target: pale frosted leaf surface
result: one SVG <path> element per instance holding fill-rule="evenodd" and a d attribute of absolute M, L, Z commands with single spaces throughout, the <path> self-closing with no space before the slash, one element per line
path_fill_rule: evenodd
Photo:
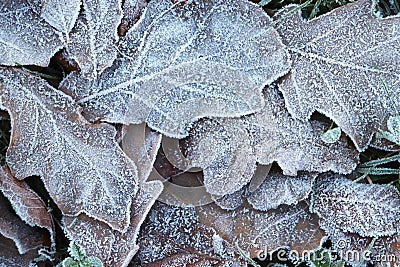
<path fill-rule="evenodd" d="M 324 142 L 329 144 L 337 142 L 340 139 L 341 135 L 341 130 L 339 127 L 335 127 L 335 128 L 327 130 L 326 132 L 321 135 L 321 138 Z"/>
<path fill-rule="evenodd" d="M 225 196 L 212 196 L 213 199 L 215 204 L 216 204 L 220 207 L 225 210 L 230 210 L 228 211 L 234 210 L 241 206 L 245 201 L 248 194 L 248 189 L 246 185 L 239 190 L 233 193 L 224 195 Z"/>
<path fill-rule="evenodd" d="M 37 253 L 33 251 L 29 251 L 26 253 L 22 255 L 19 252 L 17 248 L 11 239 L 6 238 L 0 235 L 0 266 L 3 267 L 14 267 L 29 266 L 29 265 L 34 259 L 38 257 Z"/>
<path fill-rule="evenodd" d="M 168 136 L 180 138 L 187 136 L 190 124 L 201 117 L 236 117 L 259 110 L 263 105 L 260 89 L 288 71 L 289 61 L 288 54 L 277 33 L 272 26 L 271 19 L 256 5 L 247 1 L 241 0 L 228 3 L 221 0 L 189 1 L 183 5 L 173 4 L 168 0 L 156 0 L 148 4 L 142 17 L 121 42 L 120 50 L 126 57 L 117 62 L 114 68 L 106 71 L 97 82 L 77 81 L 78 77 L 70 77 L 70 90 L 84 108 L 88 118 L 124 123 L 138 123 L 146 121 L 150 127 Z"/>
<path fill-rule="evenodd" d="M 284 175 L 279 172 L 270 172 L 262 184 L 253 192 L 248 195 L 247 201 L 252 205 L 254 209 L 266 211 L 270 209 L 274 209 L 283 204 L 289 205 L 296 204 L 300 201 L 306 199 L 309 195 L 312 189 L 312 182 L 318 174 L 314 174 L 305 172 L 301 172 L 295 177 L 288 176 Z"/>
<path fill-rule="evenodd" d="M 47 66 L 51 58 L 58 50 L 62 48 L 62 42 L 56 30 L 40 18 L 40 16 L 33 11 L 33 7 L 30 6 L 27 0 L 16 0 L 12 1 L 2 1 L 0 4 L 0 65 L 13 65 L 17 62 L 24 65 L 32 65 Z"/>
<path fill-rule="evenodd" d="M 349 173 L 354 170 L 358 161 L 358 153 L 347 142 L 345 138 L 332 144 L 326 144 L 321 140 L 320 135 L 328 129 L 330 125 L 318 121 L 304 122 L 292 118 L 286 109 L 284 101 L 279 95 L 276 89 L 270 87 L 265 94 L 265 100 L 266 104 L 263 110 L 255 114 L 253 120 L 246 123 L 249 131 L 253 133 L 253 137 L 256 151 L 257 161 L 262 164 L 270 164 L 275 160 L 282 169 L 284 174 L 296 176 L 297 171 L 324 172 L 329 170 L 340 173 Z"/>
<path fill-rule="evenodd" d="M 117 29 L 122 17 L 121 0 L 112 0 L 108 1 L 104 0 L 97 1 L 93 0 L 83 0 L 83 13 L 79 16 L 75 25 L 70 35 L 70 44 L 66 47 L 70 57 L 77 61 L 83 76 L 90 78 L 97 78 L 106 68 L 110 67 L 117 56 L 117 51 L 115 44 L 118 39 Z"/>
<path fill-rule="evenodd" d="M 390 185 L 368 184 L 362 184 L 356 183 L 339 175 L 327 174 L 322 174 L 316 179 L 315 191 L 313 194 L 313 210 L 320 218 L 320 226 L 329 233 L 339 229 L 344 232 L 356 233 L 362 236 L 369 236 L 373 237 L 378 236 L 392 235 L 398 232 L 400 228 L 400 195 L 396 188 Z"/>
<path fill-rule="evenodd" d="M 202 168 L 204 176 L 204 184 L 208 192 L 212 194 L 221 196 L 233 193 L 241 188 L 249 182 L 253 176 L 256 166 L 256 159 L 254 154 L 254 150 L 249 139 L 247 130 L 240 124 L 240 120 L 222 120 L 216 121 L 208 120 L 195 124 L 189 136 L 186 140 L 186 148 L 187 158 L 191 161 L 191 165 Z"/>
<path fill-rule="evenodd" d="M 55 242 L 54 235 L 54 224 L 51 216 L 43 200 L 23 181 L 18 180 L 13 177 L 7 167 L 5 167 L 0 169 L 0 190 L 9 201 L 19 217 L 30 226 L 37 226 L 48 230 L 50 234 L 52 242 Z"/>
<path fill-rule="evenodd" d="M 161 182 L 157 181 L 147 182 L 142 184 L 137 194 L 133 199 L 131 212 L 130 225 L 123 234 L 119 231 L 114 230 L 104 223 L 91 218 L 83 214 L 76 217 L 64 216 L 63 220 L 64 230 L 69 238 L 85 250 L 87 256 L 95 256 L 99 258 L 105 266 L 113 266 L 118 267 L 123 266 L 127 266 L 139 248 L 136 242 L 139 232 L 140 227 L 153 204 L 161 192 L 163 187 Z"/>
<path fill-rule="evenodd" d="M 41 4 L 41 8 L 40 15 L 46 22 L 52 26 L 57 30 L 62 33 L 65 43 L 68 44 L 69 42 L 69 34 L 73 27 L 78 17 L 81 5 L 81 0 L 43 0 Z"/>
<path fill-rule="evenodd" d="M 166 266 L 170 267 L 193 266 L 246 266 L 246 264 L 238 259 L 238 255 L 234 250 L 232 244 L 220 237 L 215 230 L 200 223 L 198 217 L 194 208 L 185 208 L 173 206 L 157 202 L 153 207 L 140 233 L 139 242 L 140 248 L 138 255 L 139 266 Z"/>
<path fill-rule="evenodd" d="M 373 134 L 383 127 L 390 115 L 394 113 L 392 102 L 399 108 L 400 98 L 400 49 L 400 18 L 395 16 L 382 19 L 377 19 L 372 16 L 371 0 L 362 0 L 336 9 L 329 13 L 307 22 L 301 18 L 300 12 L 278 24 L 277 29 L 291 53 L 293 61 L 291 73 L 280 83 L 280 89 L 283 93 L 289 112 L 295 117 L 306 121 L 314 111 L 319 111 L 332 119 L 354 142 L 359 150 L 364 150 L 369 143 Z M 289 9 L 284 9 L 277 16 L 285 14 Z"/>
<path fill-rule="evenodd" d="M 294 206 L 289 206 L 283 205 L 276 209 L 265 212 L 256 210 L 249 206 L 245 205 L 233 211 L 226 211 L 213 204 L 196 208 L 201 223 L 214 228 L 221 237 L 233 243 L 238 242 L 240 248 L 250 253 L 251 258 L 257 256 L 258 252 L 266 249 L 270 252 L 282 246 L 288 246 L 293 250 L 297 250 L 300 254 L 305 250 L 311 250 L 319 247 L 321 239 L 326 235 L 318 226 L 318 218 L 309 212 L 307 203 L 302 202 Z"/>
<path fill-rule="evenodd" d="M 158 150 L 160 147 L 162 135 L 152 131 L 144 124 L 137 125 L 133 124 L 128 126 L 128 128 L 122 140 L 122 148 L 126 155 L 135 163 L 138 168 L 139 181 L 143 182 L 147 180 L 152 169 L 155 161 Z"/>
<path fill-rule="evenodd" d="M 31 250 L 38 249 L 45 246 L 50 246 L 50 242 L 48 234 L 45 230 L 38 227 L 32 227 L 24 223 L 18 216 L 14 214 L 12 208 L 7 205 L 8 204 L 6 198 L 0 193 L 0 234 L 5 237 L 12 240 L 15 244 L 20 254 L 24 254 Z"/>
<path fill-rule="evenodd" d="M 50 195 L 63 213 L 70 215 L 77 215 L 83 212 L 92 217 L 105 222 L 119 230 L 126 228 L 129 223 L 129 212 L 132 198 L 137 190 L 138 176 L 135 164 L 123 153 L 114 139 L 115 130 L 112 126 L 104 124 L 90 124 L 80 115 L 78 107 L 71 98 L 50 86 L 43 80 L 20 71 L 7 69 L 0 69 L 0 78 L 1 108 L 9 110 L 12 120 L 12 134 L 9 148 L 7 152 L 7 162 L 14 176 L 19 179 L 34 175 L 40 175 Z"/>
<path fill-rule="evenodd" d="M 377 135 L 378 138 L 383 138 L 396 144 L 396 145 L 400 145 L 400 116 L 399 115 L 390 117 L 389 118 L 387 121 L 387 125 L 388 131 L 385 131 L 380 129 L 380 131 Z"/>
<path fill-rule="evenodd" d="M 396 235 L 380 237 L 373 241 L 373 238 L 369 237 L 362 237 L 357 234 L 352 234 L 339 232 L 331 236 L 333 248 L 347 261 L 354 264 L 361 263 L 363 260 L 363 255 L 366 255 L 377 267 L 400 266 L 400 237 L 397 233 Z M 370 254 L 366 251 L 370 250 Z"/>

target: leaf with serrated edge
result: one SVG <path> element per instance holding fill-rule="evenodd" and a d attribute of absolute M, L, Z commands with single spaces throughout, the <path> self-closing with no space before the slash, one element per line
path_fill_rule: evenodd
<path fill-rule="evenodd" d="M 148 218 L 144 224 L 140 233 L 139 240 L 140 249 L 138 253 L 138 261 L 137 266 L 167 266 L 171 267 L 192 266 L 247 266 L 239 257 L 238 253 L 234 251 L 233 245 L 221 238 L 215 230 L 200 223 L 194 207 L 185 208 L 167 205 L 160 202 L 156 202 L 149 214 Z"/>
<path fill-rule="evenodd" d="M 380 237 L 374 240 L 370 237 L 362 237 L 356 234 L 337 232 L 331 238 L 333 247 L 343 259 L 355 265 L 367 261 L 369 257 L 377 267 L 400 266 L 400 237 L 398 234 L 391 236 Z"/>
<path fill-rule="evenodd" d="M 322 174 L 317 178 L 313 195 L 313 210 L 320 218 L 320 226 L 329 233 L 339 229 L 344 232 L 355 233 L 365 237 L 385 236 L 394 234 L 400 230 L 400 194 L 395 187 L 390 185 L 368 184 L 362 184 L 356 183 L 339 175 L 329 174 Z"/>
<path fill-rule="evenodd" d="M 114 44 L 118 39 L 117 29 L 122 17 L 121 0 L 83 0 L 83 13 L 79 16 L 75 25 L 70 35 L 70 44 L 66 47 L 70 57 L 77 61 L 81 71 L 81 74 L 89 78 L 97 78 L 106 68 L 110 67 L 117 56 L 117 50 Z"/>
<path fill-rule="evenodd" d="M 0 65 L 15 65 L 16 62 L 23 65 L 32 65 L 47 66 L 52 56 L 63 46 L 60 37 L 55 29 L 42 20 L 29 4 L 27 0 L 18 0 L 14 1 L 2 1 L 0 4 Z"/>
<path fill-rule="evenodd" d="M 156 0 L 149 3 L 142 17 L 122 41 L 120 49 L 127 56 L 117 62 L 114 67 L 103 74 L 98 81 L 86 81 L 77 75 L 70 75 L 64 83 L 83 107 L 87 118 L 91 120 L 101 120 L 126 124 L 147 122 L 150 127 L 170 137 L 181 138 L 187 136 L 190 123 L 202 117 L 237 117 L 259 110 L 263 105 L 261 89 L 288 71 L 289 59 L 286 50 L 272 26 L 271 19 L 255 4 L 242 0 L 231 2 L 216 0 L 188 1 L 183 5 L 173 4 L 168 0 Z"/>
<path fill-rule="evenodd" d="M 5 167 L 0 169 L 0 190 L 3 194 L 10 202 L 18 216 L 30 226 L 37 226 L 48 230 L 50 234 L 52 243 L 55 244 L 54 229 L 54 224 L 51 216 L 43 200 L 23 181 L 18 180 L 13 177 L 7 167 Z"/>
<path fill-rule="evenodd" d="M 131 223 L 124 233 L 112 229 L 107 225 L 83 214 L 77 217 L 63 216 L 64 230 L 69 238 L 75 242 L 85 250 L 87 256 L 95 256 L 99 258 L 105 266 L 126 267 L 136 253 L 139 248 L 136 242 L 140 227 L 150 209 L 159 195 L 162 191 L 163 187 L 160 181 L 147 182 L 142 184 L 137 194 L 134 198 L 132 203 L 131 218 Z"/>
<path fill-rule="evenodd" d="M 271 172 L 259 187 L 247 197 L 247 201 L 256 209 L 265 211 L 276 208 L 283 203 L 288 205 L 295 204 L 302 200 L 307 199 L 312 189 L 312 183 L 317 174 L 303 172 L 294 177 L 283 175 L 278 172 Z"/>
<path fill-rule="evenodd" d="M 291 72 L 280 84 L 280 89 L 283 93 L 289 112 L 295 117 L 306 121 L 315 110 L 324 114 L 333 120 L 354 142 L 358 150 L 362 151 L 367 147 L 374 133 L 383 127 L 390 115 L 395 113 L 392 103 L 399 109 L 400 71 L 400 55 L 398 47 L 400 46 L 400 17 L 396 16 L 381 19 L 377 19 L 372 16 L 372 0 L 360 0 L 334 10 L 315 19 L 308 21 L 302 20 L 300 12 L 278 24 L 277 29 L 291 53 L 293 61 Z M 279 18 L 295 7 L 291 6 L 276 14 Z"/>
<path fill-rule="evenodd" d="M 122 151 L 114 139 L 115 130 L 112 126 L 104 124 L 90 124 L 79 114 L 79 108 L 71 98 L 50 86 L 43 80 L 20 71 L 9 69 L 0 69 L 0 99 L 1 107 L 8 110 L 11 116 L 12 134 L 9 148 L 7 152 L 7 162 L 13 174 L 18 180 L 33 175 L 40 175 L 46 188 L 55 202 L 64 214 L 71 215 L 77 215 L 83 212 L 92 217 L 105 222 L 117 230 L 124 230 L 129 224 L 129 212 L 132 198 L 138 189 L 138 174 L 135 165 Z"/>
<path fill-rule="evenodd" d="M 5 237 L 9 239 L 13 240 L 20 254 L 24 254 L 31 250 L 37 249 L 45 246 L 49 246 L 50 242 L 48 234 L 45 230 L 38 227 L 32 227 L 24 223 L 17 215 L 13 214 L 12 209 L 8 207 L 6 202 L 6 198 L 0 193 L 0 234 Z"/>
<path fill-rule="evenodd" d="M 63 34 L 64 40 L 67 45 L 69 42 L 69 34 L 75 24 L 80 10 L 81 4 L 81 0 L 43 0 L 41 6 L 41 10 L 40 15 L 45 21 Z"/>

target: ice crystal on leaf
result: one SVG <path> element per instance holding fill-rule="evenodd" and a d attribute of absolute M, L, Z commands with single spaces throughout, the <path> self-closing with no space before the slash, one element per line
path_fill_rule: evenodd
<path fill-rule="evenodd" d="M 10 69 L 0 69 L 0 79 L 1 107 L 9 111 L 12 121 L 12 131 L 11 144 L 7 153 L 7 162 L 14 176 L 18 179 L 23 179 L 32 175 L 37 175 L 41 176 L 50 195 L 64 214 L 77 215 L 83 212 L 92 217 L 105 222 L 116 229 L 123 230 L 129 225 L 129 214 L 132 198 L 137 191 L 138 176 L 137 169 L 133 162 L 127 158 L 114 140 L 115 130 L 112 126 L 104 124 L 91 125 L 80 115 L 78 107 L 71 98 L 50 86 L 44 81 L 21 71 Z"/>
<path fill-rule="evenodd" d="M 400 17 L 396 16 L 380 19 L 374 18 L 372 14 L 372 1 L 366 0 L 361 0 L 333 10 L 329 13 L 309 21 L 302 19 L 300 12 L 278 24 L 277 29 L 288 48 L 292 57 L 293 63 L 290 74 L 280 83 L 280 89 L 283 93 L 289 111 L 294 117 L 304 120 L 308 120 L 314 111 L 319 111 L 330 118 L 352 139 L 359 150 L 364 150 L 370 142 L 373 134 L 383 127 L 390 114 L 394 113 L 392 102 L 399 108 L 399 104 L 400 56 L 399 50 L 400 42 Z M 281 11 L 276 16 L 280 17 L 295 7 L 291 6 Z"/>
<path fill-rule="evenodd" d="M 149 3 L 138 23 L 130 29 L 119 48 L 124 57 L 117 61 L 111 69 L 107 70 L 95 81 L 84 78 L 75 73 L 68 77 L 64 85 L 83 107 L 85 116 L 91 120 L 101 120 L 128 124 L 146 122 L 151 127 L 168 136 L 181 138 L 187 135 L 190 124 L 201 117 L 236 117 L 259 110 L 263 105 L 261 89 L 288 71 L 289 63 L 288 54 L 272 24 L 271 19 L 256 5 L 242 0 L 228 3 L 221 0 L 191 1 L 182 6 L 167 0 L 157 0 Z"/>

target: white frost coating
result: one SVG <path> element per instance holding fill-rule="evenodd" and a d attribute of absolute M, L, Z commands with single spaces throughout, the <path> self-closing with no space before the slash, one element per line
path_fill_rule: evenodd
<path fill-rule="evenodd" d="M 71 215 L 77 215 L 83 212 L 92 217 L 105 222 L 117 230 L 124 230 L 129 224 L 129 214 L 132 198 L 138 189 L 138 173 L 135 165 L 122 151 L 114 139 L 115 130 L 112 126 L 104 124 L 91 125 L 79 114 L 79 108 L 71 98 L 50 86 L 43 80 L 24 72 L 13 69 L 0 69 L 0 92 L 2 108 L 8 110 L 11 116 L 12 128 L 11 145 L 7 152 L 7 163 L 16 179 L 23 179 L 32 175 L 40 175 L 50 195 L 64 214 Z"/>
<path fill-rule="evenodd" d="M 256 209 L 265 211 L 276 208 L 282 204 L 290 205 L 299 203 L 298 202 L 307 198 L 312 189 L 312 183 L 317 175 L 310 173 L 299 173 L 297 177 L 286 176 L 276 172 L 274 172 L 269 174 L 262 184 L 253 192 L 248 196 L 247 201 Z"/>
<path fill-rule="evenodd" d="M 339 140 L 333 144 L 325 144 L 319 136 L 329 128 L 329 124 L 317 121 L 305 122 L 295 119 L 287 112 L 284 101 L 278 94 L 276 89 L 270 87 L 265 95 L 266 106 L 262 111 L 255 114 L 253 121 L 249 121 L 248 126 L 249 130 L 254 133 L 255 145 L 257 161 L 266 165 L 276 161 L 282 169 L 284 174 L 296 176 L 297 171 L 323 172 L 330 171 L 347 174 L 354 170 L 358 162 L 358 153 L 348 144 L 346 140 Z"/>
<path fill-rule="evenodd" d="M 63 36 L 65 39 L 65 43 L 68 44 L 69 42 L 69 34 L 73 27 L 77 19 L 80 10 L 81 4 L 81 0 L 45 0 L 43 2 L 40 14 L 43 19 L 52 26 L 63 34 Z"/>
<path fill-rule="evenodd" d="M 371 15 L 371 0 L 361 0 L 334 10 L 313 20 L 306 21 L 301 18 L 300 12 L 278 24 L 277 30 L 281 34 L 283 41 L 288 47 L 294 60 L 291 72 L 281 83 L 280 88 L 284 95 L 289 112 L 295 117 L 306 121 L 314 111 L 319 111 L 332 119 L 354 142 L 358 150 L 363 151 L 371 140 L 373 134 L 384 127 L 389 116 L 395 112 L 392 101 L 399 110 L 400 96 L 400 21 L 400 16 L 395 16 L 384 19 L 376 19 Z M 276 17 L 281 16 L 294 6 L 279 12 Z"/>
<path fill-rule="evenodd" d="M 67 50 L 71 58 L 77 61 L 82 75 L 88 78 L 97 78 L 106 68 L 110 67 L 117 56 L 117 50 L 114 44 L 118 41 L 117 28 L 121 21 L 122 17 L 121 0 L 83 0 L 83 6 L 84 12 L 78 18 L 75 26 L 70 35 L 70 45 L 67 46 Z"/>
<path fill-rule="evenodd" d="M 149 2 L 142 17 L 121 42 L 120 49 L 125 58 L 118 61 L 113 69 L 104 72 L 97 82 L 85 81 L 73 75 L 69 77 L 69 89 L 84 108 L 88 118 L 128 124 L 146 122 L 151 127 L 168 136 L 180 138 L 187 136 L 190 124 L 201 117 L 236 117 L 251 113 L 262 108 L 263 102 L 261 95 L 262 88 L 287 72 L 290 64 L 288 54 L 278 35 L 272 26 L 271 19 L 256 5 L 244 0 L 229 2 L 217 0 L 196 1 L 188 2 L 182 6 L 173 4 L 168 0 L 158 0 Z"/>
<path fill-rule="evenodd" d="M 39 256 L 38 255 L 36 251 L 29 251 L 26 253 L 21 255 L 12 240 L 11 240 L 0 235 L 0 266 L 3 267 L 13 267 L 30 266 L 31 261 L 32 261 Z"/>
<path fill-rule="evenodd" d="M 63 218 L 64 230 L 69 238 L 74 241 L 87 252 L 87 256 L 95 256 L 101 259 L 105 266 L 122 267 L 126 267 L 129 263 L 140 247 L 136 244 L 140 228 L 150 209 L 161 192 L 163 188 L 161 181 L 143 182 L 137 194 L 133 199 L 131 211 L 131 223 L 124 233 L 114 230 L 107 225 L 82 214 L 77 217 L 65 216 Z"/>
<path fill-rule="evenodd" d="M 33 10 L 34 7 L 29 6 L 28 0 L 16 0 L 12 1 L 1 1 L 0 6 L 0 65 L 15 65 L 16 62 L 23 65 L 32 65 L 47 66 L 51 58 L 57 51 L 63 47 L 62 42 L 57 33 L 57 31 L 44 21 Z"/>
<path fill-rule="evenodd" d="M 249 182 L 253 176 L 256 166 L 256 160 L 253 148 L 248 137 L 248 133 L 244 127 L 238 121 L 222 119 L 218 121 L 206 121 L 196 124 L 186 141 L 187 150 L 186 148 L 187 157 L 191 162 L 191 166 L 202 167 L 204 176 L 204 184 L 206 189 L 210 194 L 222 196 L 236 192 Z"/>
<path fill-rule="evenodd" d="M 396 188 L 390 185 L 368 184 L 358 184 L 339 175 L 324 174 L 319 176 L 316 181 L 315 190 L 313 194 L 313 210 L 320 218 L 320 225 L 329 234 L 339 231 L 351 233 L 356 233 L 364 237 L 371 237 L 392 235 L 400 231 L 400 195 Z"/>

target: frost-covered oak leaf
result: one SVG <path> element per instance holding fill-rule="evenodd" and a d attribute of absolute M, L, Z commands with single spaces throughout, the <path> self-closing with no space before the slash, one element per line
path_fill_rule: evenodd
<path fill-rule="evenodd" d="M 150 127 L 170 137 L 181 138 L 187 136 L 190 123 L 202 117 L 237 117 L 259 110 L 264 105 L 261 93 L 262 88 L 287 72 L 290 64 L 288 54 L 272 24 L 271 20 L 261 8 L 254 4 L 243 0 L 228 2 L 220 0 L 197 0 L 174 4 L 169 0 L 155 0 L 148 4 L 141 18 L 122 40 L 119 48 L 124 57 L 116 62 L 114 66 L 103 73 L 97 81 L 86 80 L 75 73 L 70 75 L 63 84 L 83 107 L 85 116 L 91 120 L 101 120 L 126 124 L 147 122 Z"/>
<path fill-rule="evenodd" d="M 199 222 L 214 229 L 218 233 L 220 237 L 234 244 L 237 242 L 240 248 L 249 253 L 252 258 L 258 256 L 260 251 L 266 249 L 270 252 L 283 246 L 287 246 L 301 254 L 306 250 L 311 250 L 319 247 L 321 240 L 325 235 L 324 231 L 318 226 L 318 216 L 309 212 L 309 207 L 305 202 L 301 202 L 296 205 L 281 205 L 276 209 L 272 209 L 268 211 L 260 211 L 254 209 L 248 205 L 244 205 L 233 211 L 226 211 L 213 204 L 205 206 L 196 207 L 196 213 L 199 218 Z"/>
<path fill-rule="evenodd" d="M 150 209 L 161 192 L 163 188 L 161 181 L 151 181 L 142 184 L 137 194 L 133 199 L 131 213 L 130 225 L 124 233 L 114 230 L 104 223 L 91 218 L 83 214 L 77 217 L 65 216 L 63 218 L 64 230 L 69 238 L 74 241 L 77 245 L 85 250 L 87 256 L 94 256 L 99 258 L 105 266 L 125 267 L 129 264 L 139 247 L 136 243 L 140 228 Z"/>
<path fill-rule="evenodd" d="M 0 65 L 15 65 L 17 63 L 25 65 L 32 65 L 47 66 L 52 56 L 63 46 L 62 41 L 56 30 L 39 17 L 41 16 L 34 12 L 34 7 L 30 4 L 28 0 L 16 0 L 14 1 L 1 1 L 0 6 Z"/>
<path fill-rule="evenodd" d="M 65 215 L 77 215 L 83 213 L 102 221 L 119 230 L 125 229 L 129 224 L 129 214 L 132 198 L 138 189 L 138 175 L 136 166 L 122 151 L 114 139 L 115 128 L 105 124 L 90 124 L 81 115 L 78 107 L 70 97 L 48 85 L 45 81 L 20 71 L 9 69 L 0 69 L 0 107 L 9 111 L 11 118 L 12 132 L 10 146 L 7 152 L 7 163 L 16 179 L 23 179 L 32 175 L 39 175 L 52 198 Z"/>
<path fill-rule="evenodd" d="M 327 174 L 322 174 L 317 178 L 313 195 L 313 210 L 320 218 L 320 226 L 329 234 L 339 230 L 343 232 L 356 233 L 364 237 L 388 236 L 399 232 L 400 228 L 400 194 L 396 188 L 390 185 L 368 184 L 362 184 L 356 183 L 339 175 Z"/>
<path fill-rule="evenodd" d="M 280 84 L 280 89 L 284 95 L 288 110 L 295 118 L 307 120 L 315 110 L 322 113 L 332 119 L 354 142 L 358 150 L 363 151 L 371 140 L 373 134 L 382 129 L 390 115 L 395 113 L 392 103 L 399 109 L 400 97 L 400 52 L 398 48 L 400 44 L 400 17 L 396 16 L 380 19 L 373 17 L 372 12 L 372 0 L 361 0 L 333 10 L 329 13 L 309 21 L 302 19 L 300 12 L 289 18 L 284 19 L 277 28 L 289 50 L 293 61 L 291 72 Z M 276 17 L 280 17 L 295 7 L 291 6 L 278 13 Z"/>
<path fill-rule="evenodd" d="M 0 193 L 0 235 L 12 240 L 15 244 L 20 254 L 24 254 L 30 251 L 38 249 L 46 246 L 50 247 L 50 240 L 47 231 L 38 227 L 32 227 L 27 224 L 20 219 L 14 212 L 7 202 L 6 198 Z M 0 255 L 0 261 L 1 259 L 1 253 Z"/>
<path fill-rule="evenodd" d="M 140 249 L 134 262 L 134 266 L 152 267 L 161 266 L 175 267 L 188 266 L 198 267 L 205 266 L 246 266 L 245 262 L 241 260 L 232 243 L 220 237 L 214 229 L 199 222 L 199 218 L 194 207 L 189 207 L 185 208 L 181 207 L 167 205 L 160 202 L 156 202 L 149 214 L 148 218 L 144 224 L 140 233 L 139 240 Z"/>
<path fill-rule="evenodd" d="M 80 68 L 82 75 L 88 78 L 97 78 L 106 68 L 110 67 L 117 56 L 117 50 L 115 44 L 118 40 L 117 28 L 121 21 L 122 17 L 121 0 L 82 0 L 83 4 L 83 13 L 79 16 L 73 29 L 70 35 L 70 42 L 67 48 L 69 56 L 77 62 Z"/>
<path fill-rule="evenodd" d="M 40 4 L 41 7 L 40 11 L 40 15 L 46 22 L 52 26 L 57 30 L 61 32 L 64 39 L 65 44 L 69 44 L 69 36 L 70 32 L 74 26 L 76 21 L 78 17 L 81 6 L 81 0 L 42 0 Z"/>
<path fill-rule="evenodd" d="M 55 244 L 54 229 L 54 225 L 53 220 L 43 200 L 23 181 L 18 180 L 13 177 L 7 167 L 5 167 L 0 169 L 0 190 L 7 199 L 8 199 L 16 213 L 22 220 L 32 227 L 37 226 L 45 229 L 49 231 L 52 243 Z"/>

